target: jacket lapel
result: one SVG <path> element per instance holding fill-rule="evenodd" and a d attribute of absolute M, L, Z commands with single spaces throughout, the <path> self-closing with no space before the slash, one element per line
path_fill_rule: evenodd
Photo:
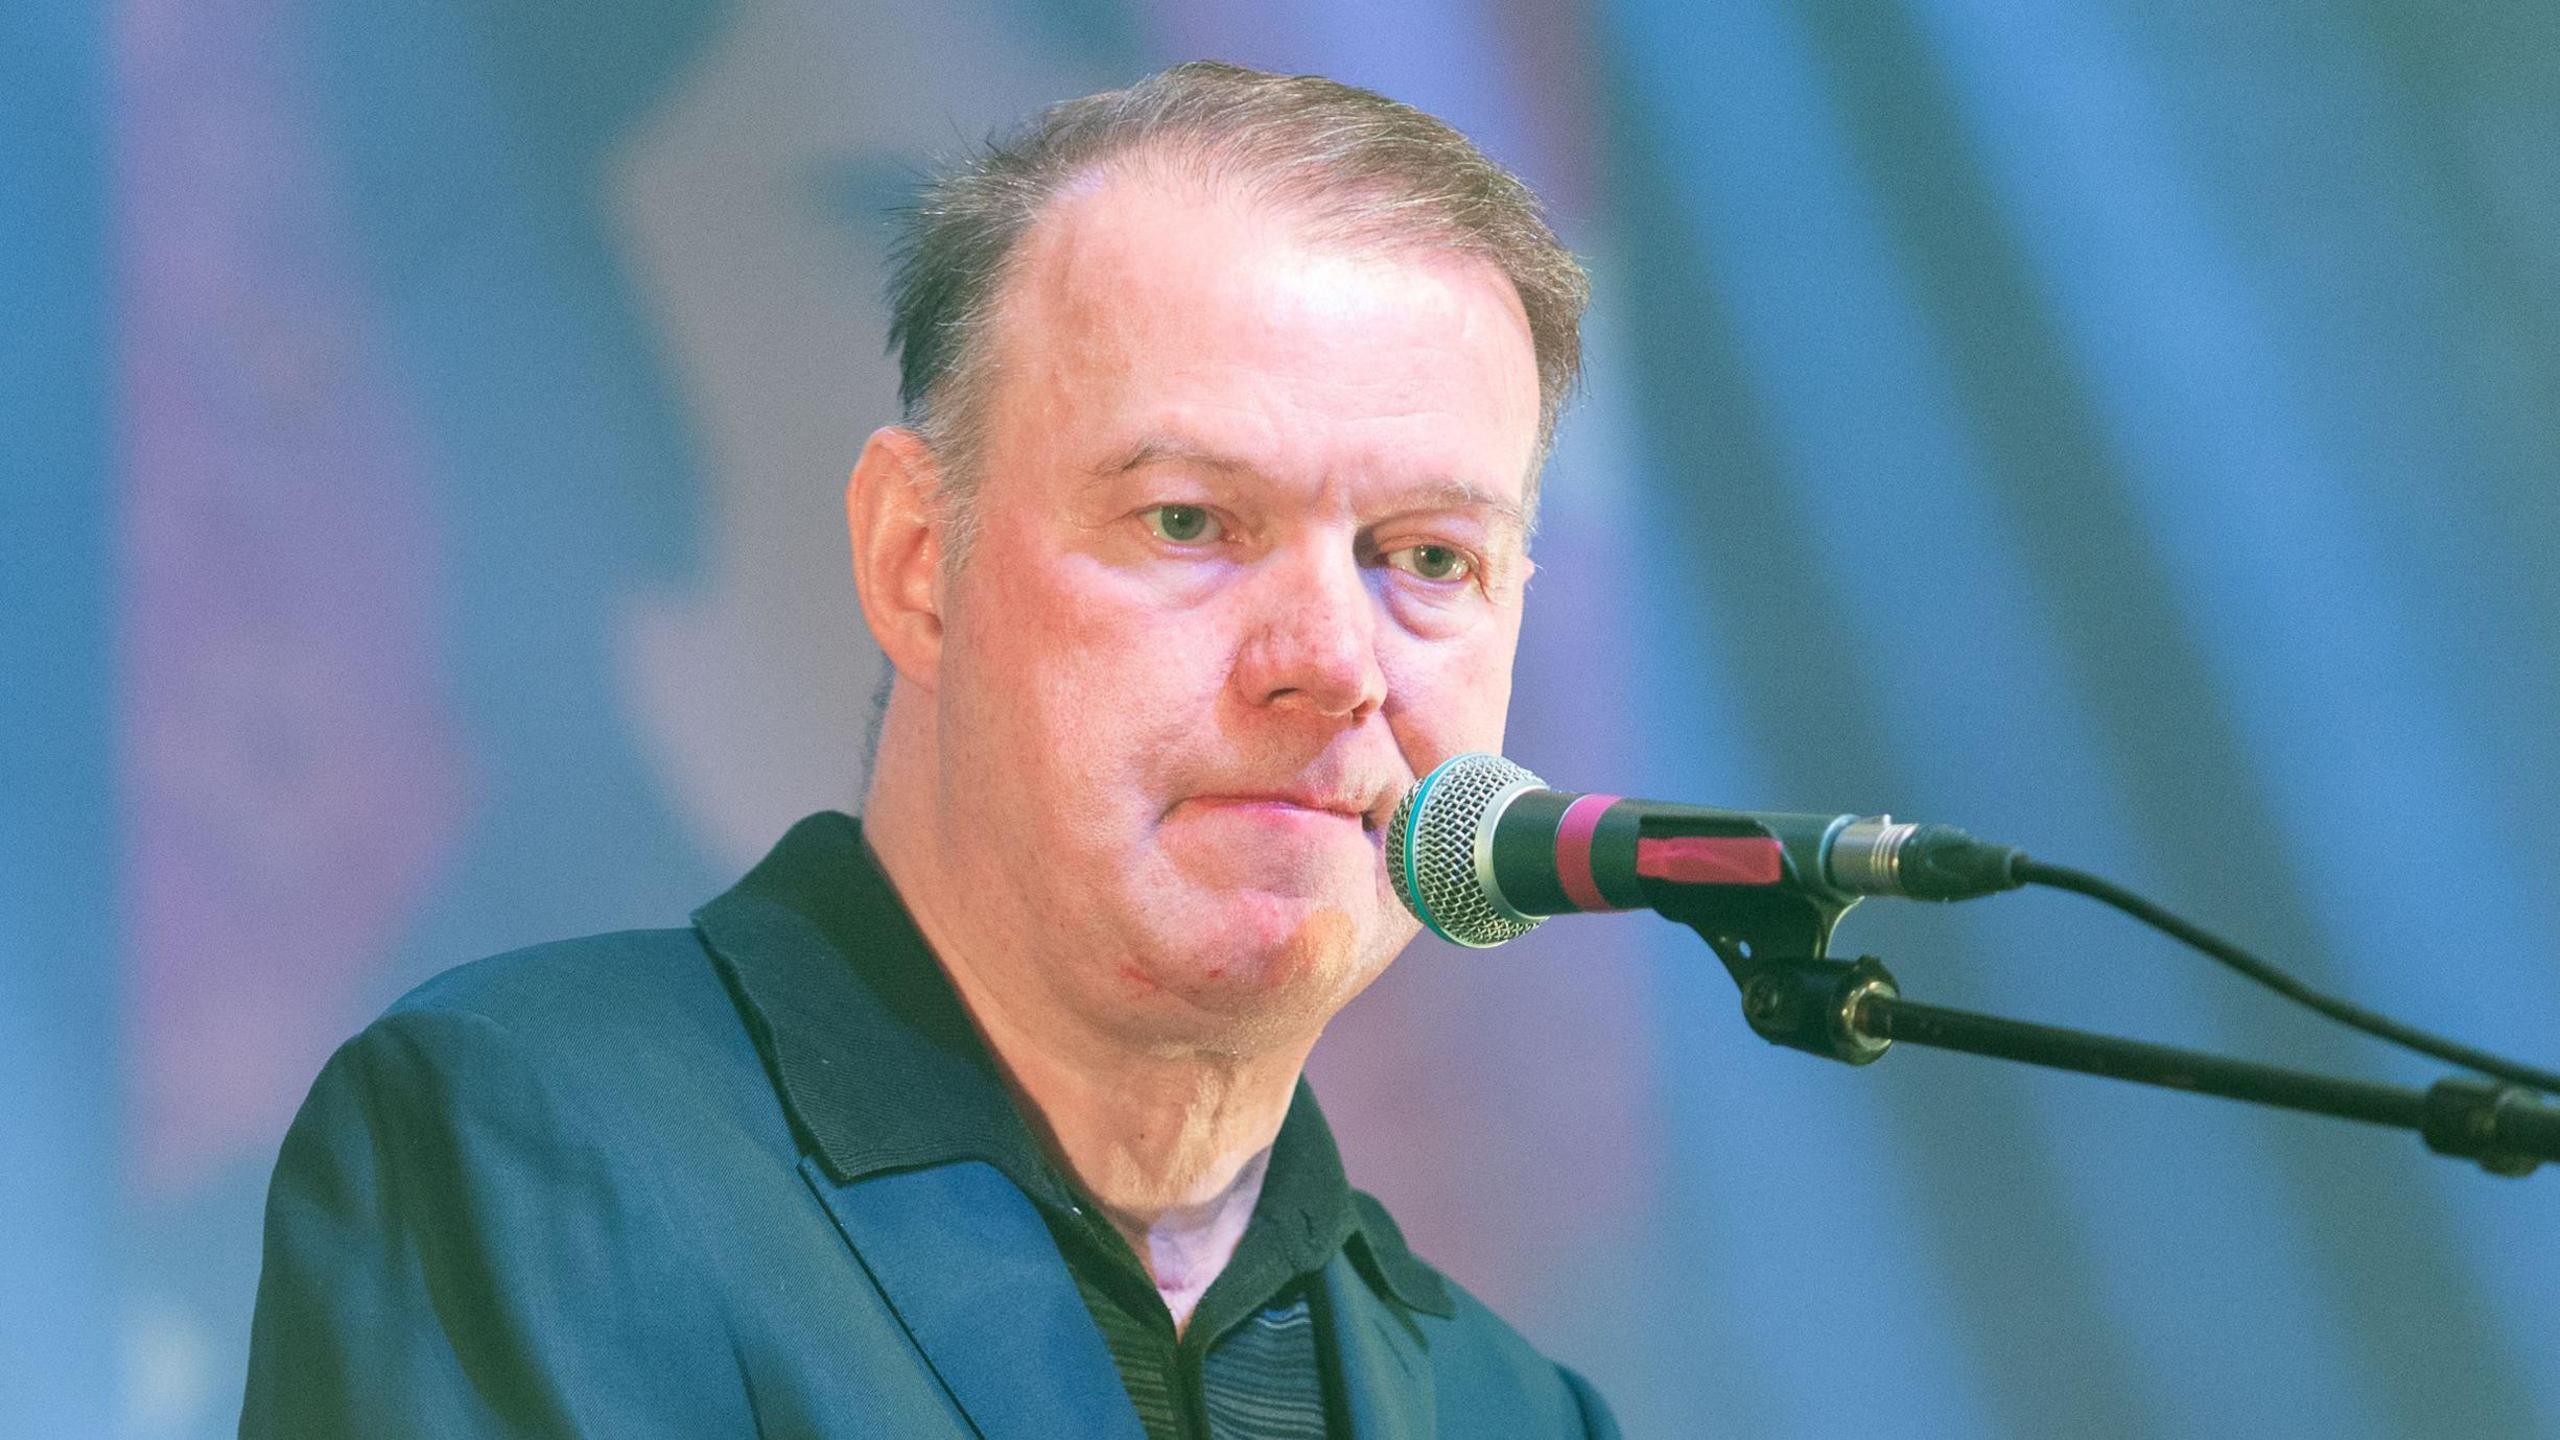
<path fill-rule="evenodd" d="M 1014 1185 L 987 1163 L 969 1161 L 835 1182 L 818 1163 L 804 1159 L 802 1170 L 924 1358 L 983 1440 L 1146 1440 L 1105 1342 L 1035 1209 Z"/>
<path fill-rule="evenodd" d="M 1419 1332 L 1409 1317 L 1371 1288 L 1346 1253 L 1336 1252 L 1322 1272 L 1333 1321 L 1332 1341 L 1347 1414 L 1355 1440 L 1430 1440 L 1436 1430 L 1436 1395 L 1432 1371 Z"/>

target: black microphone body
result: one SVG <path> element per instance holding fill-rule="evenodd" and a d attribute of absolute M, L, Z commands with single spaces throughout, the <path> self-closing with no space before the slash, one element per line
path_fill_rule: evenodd
<path fill-rule="evenodd" d="M 1791 884 L 1846 901 L 1873 894 L 1942 901 L 1967 898 L 2015 887 L 2002 862 L 2007 856 L 1951 826 L 1902 824 L 1890 817 L 1733 811 L 1610 795 L 1580 794 L 1538 788 L 1521 792 L 1485 822 L 1492 825 L 1495 884 L 1517 909 L 1542 916 L 1597 907 L 1576 903 L 1565 882 L 1576 848 L 1567 823 L 1589 825 L 1588 866 L 1593 886 L 1613 910 L 1644 907 L 1647 883 Z M 1729 880 L 1706 879 L 1704 860 L 1646 862 L 1645 839 L 1720 838 L 1776 844 L 1777 873 L 1757 882 L 1738 872 Z M 1671 854 L 1714 855 L 1717 848 L 1700 846 Z M 1748 845 L 1727 849 L 1739 869 Z M 1575 812 L 1578 806 L 1597 810 L 1587 822 Z"/>
<path fill-rule="evenodd" d="M 1895 823 L 1890 817 L 1747 812 L 1548 789 L 1535 776 L 1499 756 L 1461 755 L 1432 770 L 1408 795 L 1390 825 L 1388 863 L 1399 896 L 1434 932 L 1471 947 L 1502 943 L 1552 914 L 1645 908 L 1690 910 L 1707 895 L 1790 890 L 1838 911 L 1869 894 L 1949 901 L 2015 888 L 2015 851 L 1981 842 L 1950 826 Z"/>

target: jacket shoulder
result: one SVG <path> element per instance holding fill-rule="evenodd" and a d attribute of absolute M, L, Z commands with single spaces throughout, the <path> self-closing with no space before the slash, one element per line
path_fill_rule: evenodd
<path fill-rule="evenodd" d="M 699 934 L 688 927 L 603 933 L 533 945 L 453 967 L 422 982 L 389 1006 L 384 1019 L 415 1012 L 457 1011 L 474 1013 L 510 1029 L 571 1030 L 645 1022 L 671 1006 L 682 1007 L 724 997 Z"/>
<path fill-rule="evenodd" d="M 1423 1344 L 1429 1359 L 1444 1426 L 1454 1432 L 1614 1437 L 1620 1434 L 1608 1406 L 1579 1374 L 1543 1355 L 1526 1337 L 1463 1286 L 1407 1248 L 1399 1226 L 1375 1197 L 1356 1190 L 1353 1197 L 1390 1295 L 1407 1298 L 1396 1305 Z"/>
<path fill-rule="evenodd" d="M 1462 1286 L 1448 1282 L 1456 1312 L 1429 1347 L 1446 1417 L 1451 1396 L 1490 1423 L 1519 1423 L 1519 1417 L 1533 1415 L 1546 1422 L 1535 1433 L 1613 1440 L 1619 1433 L 1613 1414 L 1589 1382 L 1576 1372 L 1539 1352 L 1524 1336 Z M 1422 1323 L 1427 1334 L 1435 1328 L 1429 1316 Z"/>
<path fill-rule="evenodd" d="M 346 1064 L 398 1055 L 420 1103 L 477 1111 L 492 1087 L 536 1086 L 623 1147 L 672 1155 L 713 1143 L 718 1135 L 744 1125 L 764 1147 L 788 1156 L 791 1144 L 761 1056 L 732 995 L 699 935 L 689 928 L 614 932 L 542 944 L 464 964 L 428 979 L 398 1000 L 340 1051 Z"/>
<path fill-rule="evenodd" d="M 717 1365 L 734 1287 L 697 1258 L 722 1221 L 742 1210 L 785 1215 L 801 1194 L 769 1089 L 762 1090 L 752 1046 L 698 943 L 684 931 L 600 936 L 496 956 L 431 978 L 340 1048 L 317 1079 L 283 1142 L 268 1195 L 264 1247 L 240 1433 L 244 1436 L 398 1434 L 647 1435 L 744 1433 L 753 1409 L 736 1371 Z M 771 1177 L 707 1199 L 692 1186 L 701 1176 Z"/>

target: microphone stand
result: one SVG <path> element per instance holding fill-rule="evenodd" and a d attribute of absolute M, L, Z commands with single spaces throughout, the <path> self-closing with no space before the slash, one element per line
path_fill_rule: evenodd
<path fill-rule="evenodd" d="M 1823 957 L 1832 926 L 1844 908 L 1806 895 L 1732 892 L 1709 897 L 1694 892 L 1658 896 L 1655 908 L 1699 931 L 1740 984 L 1744 1018 L 1765 1040 L 1854 1065 L 1872 1063 L 1896 1042 L 1945 1049 L 2415 1131 L 2434 1152 L 2477 1162 L 2493 1175 L 2523 1176 L 2545 1162 L 2560 1163 L 2560 1108 L 2518 1085 L 2447 1077 L 2424 1091 L 2324 1076 L 2198 1052 L 1904 1000 L 1891 973 L 1873 956 L 1850 962 Z"/>

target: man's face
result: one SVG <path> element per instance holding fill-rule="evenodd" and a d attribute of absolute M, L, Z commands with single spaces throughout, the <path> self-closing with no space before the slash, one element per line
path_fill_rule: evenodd
<path fill-rule="evenodd" d="M 994 328 L 998 375 L 982 462 L 977 543 L 947 589 L 937 689 L 943 808 L 998 931 L 1054 1002 L 1129 1040 L 1250 1047 L 1309 1037 L 1413 936 L 1381 860 L 1383 823 L 1412 779 L 1454 752 L 1499 748 L 1527 571 L 1523 513 L 1540 401 L 1532 342 L 1514 290 L 1488 262 L 1443 254 L 1354 252 L 1305 243 L 1287 215 L 1185 184 L 1120 176 L 1064 198 L 1027 239 Z"/>

